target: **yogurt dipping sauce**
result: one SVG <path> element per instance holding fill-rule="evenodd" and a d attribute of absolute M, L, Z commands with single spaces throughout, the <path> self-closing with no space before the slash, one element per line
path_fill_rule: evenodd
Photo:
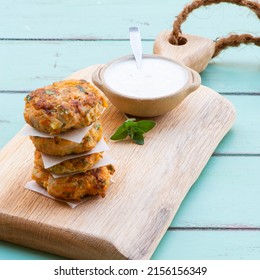
<path fill-rule="evenodd" d="M 107 85 L 112 89 L 129 97 L 142 98 L 153 98 L 166 96 L 180 90 L 188 81 L 188 71 L 173 61 L 158 58 L 144 57 L 142 61 L 142 67 L 138 70 L 134 58 L 118 62 L 111 65 L 104 72 L 104 79 Z"/>

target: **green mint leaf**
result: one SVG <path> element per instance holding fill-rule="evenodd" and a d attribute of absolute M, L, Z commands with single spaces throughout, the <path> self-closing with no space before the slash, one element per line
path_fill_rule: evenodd
<path fill-rule="evenodd" d="M 143 145 L 144 144 L 144 140 L 143 133 L 137 132 L 135 134 L 134 132 L 133 138 L 132 138 L 135 143 L 139 145 Z"/>
<path fill-rule="evenodd" d="M 138 124 L 136 122 L 129 119 L 130 120 L 125 121 L 125 123 L 124 124 L 126 129 L 128 129 L 134 127 L 138 127 Z"/>
<path fill-rule="evenodd" d="M 128 127 L 127 129 L 127 133 L 130 137 L 132 140 L 135 132 L 133 128 L 134 127 Z"/>
<path fill-rule="evenodd" d="M 121 133 L 114 134 L 113 137 L 112 135 L 110 139 L 113 140 L 121 140 L 125 139 L 128 135 L 127 131 L 124 131 Z"/>
<path fill-rule="evenodd" d="M 154 121 L 150 120 L 141 120 L 143 121 L 138 121 L 137 124 L 138 124 L 138 128 L 142 130 L 143 132 L 147 132 L 151 130 L 156 124 Z"/>
<path fill-rule="evenodd" d="M 128 134 L 128 132 L 126 128 L 125 127 L 125 123 L 123 123 L 110 138 L 112 140 L 122 140 L 126 138 Z"/>
<path fill-rule="evenodd" d="M 143 134 L 151 130 L 156 124 L 154 121 L 149 120 L 135 121 L 135 119 L 129 119 L 124 122 L 110 138 L 112 140 L 122 140 L 126 138 L 128 135 L 136 144 L 143 145 L 144 143 L 144 138 Z"/>

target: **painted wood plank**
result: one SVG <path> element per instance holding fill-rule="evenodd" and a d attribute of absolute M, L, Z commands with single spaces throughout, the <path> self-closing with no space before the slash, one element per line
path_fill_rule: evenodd
<path fill-rule="evenodd" d="M 0 41 L 0 59 L 2 67 L 0 67 L 1 80 L 0 85 L 0 90 L 30 90 L 64 78 L 74 72 L 92 64 L 105 63 L 117 57 L 131 53 L 130 42 L 114 41 L 69 42 L 37 41 Z M 231 49 L 226 51 L 218 58 L 214 60 L 202 74 L 202 83 L 207 86 L 217 91 L 224 92 L 239 92 L 260 93 L 259 65 L 260 59 L 260 53 L 258 47 L 241 47 L 235 50 Z M 143 48 L 145 53 L 152 53 L 153 42 L 143 42 Z"/>
<path fill-rule="evenodd" d="M 9 141 L 18 133 L 20 129 L 24 126 L 25 122 L 23 118 L 24 102 L 24 100 L 25 94 L 15 94 L 11 93 L 13 94 L 0 94 L 0 145 L 0 149 L 6 145 L 8 141 Z"/>
<path fill-rule="evenodd" d="M 208 260 L 259 260 L 260 256 L 260 231 L 236 231 L 204 230 L 200 231 L 196 230 L 182 231 L 170 231 L 168 230 L 151 258 L 153 260 L 199 260 L 203 259 Z M 0 241 L 0 260 L 51 260 L 66 259 L 62 257 L 34 250 L 2 241 Z"/>
<path fill-rule="evenodd" d="M 260 231 L 195 231 L 167 231 L 159 246 L 151 258 L 157 260 L 161 259 L 178 260 L 220 260 L 259 260 L 260 256 Z"/>
<path fill-rule="evenodd" d="M 260 96 L 230 96 L 226 95 L 225 97 L 231 101 L 235 107 L 237 111 L 237 119 L 234 125 L 231 130 L 222 141 L 217 148 L 215 152 L 218 153 L 225 153 L 240 154 L 238 153 L 247 154 L 260 154 Z"/>
<path fill-rule="evenodd" d="M 59 256 L 32 249 L 7 242 L 3 241 L 0 241 L 0 260 L 53 260 L 66 259 L 63 257 Z"/>
<path fill-rule="evenodd" d="M 8 42 L 2 41 L 0 44 L 0 61 L 6 66 L 1 68 L 1 79 L 0 90 L 30 90 L 50 83 L 54 81 L 60 80 L 76 71 L 93 64 L 101 63 L 105 63 L 119 56 L 125 55 L 131 52 L 130 44 L 126 42 L 45 42 Z M 144 51 L 152 53 L 152 47 L 149 42 L 144 44 Z"/>
<path fill-rule="evenodd" d="M 249 154 L 260 154 L 260 109 L 260 96 L 226 96 L 234 105 L 237 111 L 237 119 L 234 125 L 228 134 L 224 138 L 216 149 L 216 153 Z M 0 133 L 0 148 L 4 146 L 22 127 L 24 125 L 23 114 L 24 103 L 23 99 L 25 94 L 8 93 L 8 94 L 0 93 L 0 130 L 5 132 L 4 134 Z"/>
<path fill-rule="evenodd" d="M 259 201 L 260 193 L 260 178 L 259 174 L 260 166 L 260 157 L 212 157 L 196 182 L 192 187 L 180 207 L 171 225 L 175 227 L 226 227 L 241 228 L 256 227 L 260 228 L 260 217 L 259 219 L 260 207 Z"/>
<path fill-rule="evenodd" d="M 247 92 L 254 93 L 260 93 L 260 54 L 259 47 L 251 46 L 242 46 L 236 49 L 232 48 L 228 49 L 212 60 L 206 69 L 202 74 L 203 84 L 206 84 L 219 92 L 228 93 L 243 93 Z"/>
<path fill-rule="evenodd" d="M 58 1 L 44 0 L 24 0 L 20 1 L 11 0 L 0 2 L 0 33 L 2 38 L 114 38 L 128 38 L 128 27 L 132 25 L 139 25 L 144 38 L 154 39 L 160 31 L 171 28 L 173 21 L 185 5 L 192 1 L 186 0 L 173 1 L 169 0 L 155 1 L 144 0 L 140 1 L 136 0 L 129 0 L 125 1 L 115 0 L 90 0 L 86 1 L 78 0 L 62 0 Z M 205 8 L 194 11 L 183 25 L 183 29 L 184 33 L 204 36 L 213 39 L 226 35 L 231 32 L 251 32 L 255 34 L 259 33 L 259 22 L 254 14 L 247 9 L 233 5 L 223 4 Z"/>

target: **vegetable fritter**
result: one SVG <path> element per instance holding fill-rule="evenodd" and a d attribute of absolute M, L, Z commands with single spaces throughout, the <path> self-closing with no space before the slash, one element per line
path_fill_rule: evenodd
<path fill-rule="evenodd" d="M 51 85 L 37 89 L 29 93 L 25 98 L 25 104 L 24 117 L 26 122 L 31 126 L 40 131 L 45 132 L 51 135 L 69 131 L 69 130 L 87 126 L 96 121 L 102 113 L 104 108 L 107 107 L 107 103 L 102 92 L 92 84 L 84 80 L 66 80 L 64 81 L 56 82 Z"/>
<path fill-rule="evenodd" d="M 93 167 L 95 163 L 97 163 L 102 157 L 102 153 L 95 153 L 93 154 L 87 155 L 76 158 L 71 159 L 64 161 L 49 168 L 47 168 L 48 171 L 59 175 L 69 174 L 74 173 L 85 172 Z M 34 164 L 39 166 L 44 169 L 44 165 L 42 159 L 41 153 L 39 151 L 35 150 L 34 159 Z"/>
<path fill-rule="evenodd" d="M 30 140 L 31 139 L 36 149 L 41 152 L 49 155 L 62 156 L 72 154 L 76 154 L 91 151 L 89 150 L 93 149 L 100 140 L 102 136 L 102 126 L 98 120 L 93 126 L 86 134 L 81 142 L 82 143 L 78 143 L 63 139 L 56 135 L 54 138 L 46 138 L 35 136 L 30 136 Z"/>
<path fill-rule="evenodd" d="M 110 165 L 87 171 L 87 172 L 60 178 L 54 179 L 50 172 L 44 169 L 37 165 L 35 165 L 32 174 L 32 178 L 39 184 L 46 188 L 47 192 L 54 197 L 61 199 L 68 200 L 66 201 L 75 200 L 80 201 L 83 197 L 88 195 L 91 196 L 100 195 L 101 197 L 105 197 L 105 193 L 110 184 L 110 179 L 114 172 L 115 171 L 113 165 Z"/>

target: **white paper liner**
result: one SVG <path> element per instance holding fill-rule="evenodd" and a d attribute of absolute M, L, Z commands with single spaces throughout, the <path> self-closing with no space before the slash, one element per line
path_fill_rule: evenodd
<path fill-rule="evenodd" d="M 33 180 L 28 182 L 27 182 L 25 186 L 26 189 L 30 190 L 45 196 L 46 197 L 50 198 L 57 201 L 63 202 L 67 204 L 72 208 L 74 208 L 78 206 L 80 204 L 84 202 L 90 198 L 91 197 L 87 197 L 87 196 L 80 201 L 76 201 L 70 202 L 60 199 L 58 199 L 52 196 L 48 193 L 46 189 L 45 189 Z"/>
<path fill-rule="evenodd" d="M 57 201 L 65 203 L 71 207 L 72 208 L 74 208 L 90 199 L 93 196 L 87 196 L 80 201 L 70 201 L 70 202 L 60 199 L 58 199 L 52 196 L 48 193 L 46 189 L 45 189 L 35 181 L 34 180 L 30 180 L 32 181 L 27 182 L 25 186 L 26 189 L 33 191 L 44 196 Z M 110 179 L 111 184 L 114 183 L 114 180 Z"/>
<path fill-rule="evenodd" d="M 110 164 L 114 164 L 115 162 L 113 158 L 107 154 L 106 153 L 102 159 L 101 159 L 94 165 L 88 170 L 95 169 L 101 167 L 106 166 Z M 83 173 L 81 172 L 76 172 L 74 173 L 61 175 L 55 174 L 51 172 L 52 175 L 55 179 L 65 177 L 72 176 L 76 174 Z"/>
<path fill-rule="evenodd" d="M 78 143 L 81 143 L 82 140 L 88 131 L 92 128 L 93 124 L 90 125 L 82 128 L 74 129 L 68 132 L 62 133 L 58 135 L 50 135 L 46 133 L 38 131 L 29 125 L 27 123 L 22 130 L 20 132 L 21 135 L 24 136 L 36 136 L 46 138 L 53 138 L 56 136 L 58 136 L 63 139 Z"/>
<path fill-rule="evenodd" d="M 95 153 L 104 152 L 109 150 L 109 148 L 107 144 L 104 139 L 105 138 L 101 138 L 101 139 L 96 145 L 93 149 L 88 152 L 85 153 L 75 154 L 64 156 L 52 156 L 42 153 L 41 152 L 44 168 L 46 169 L 62 162 L 67 160 L 80 157 L 85 155 L 89 155 Z"/>

